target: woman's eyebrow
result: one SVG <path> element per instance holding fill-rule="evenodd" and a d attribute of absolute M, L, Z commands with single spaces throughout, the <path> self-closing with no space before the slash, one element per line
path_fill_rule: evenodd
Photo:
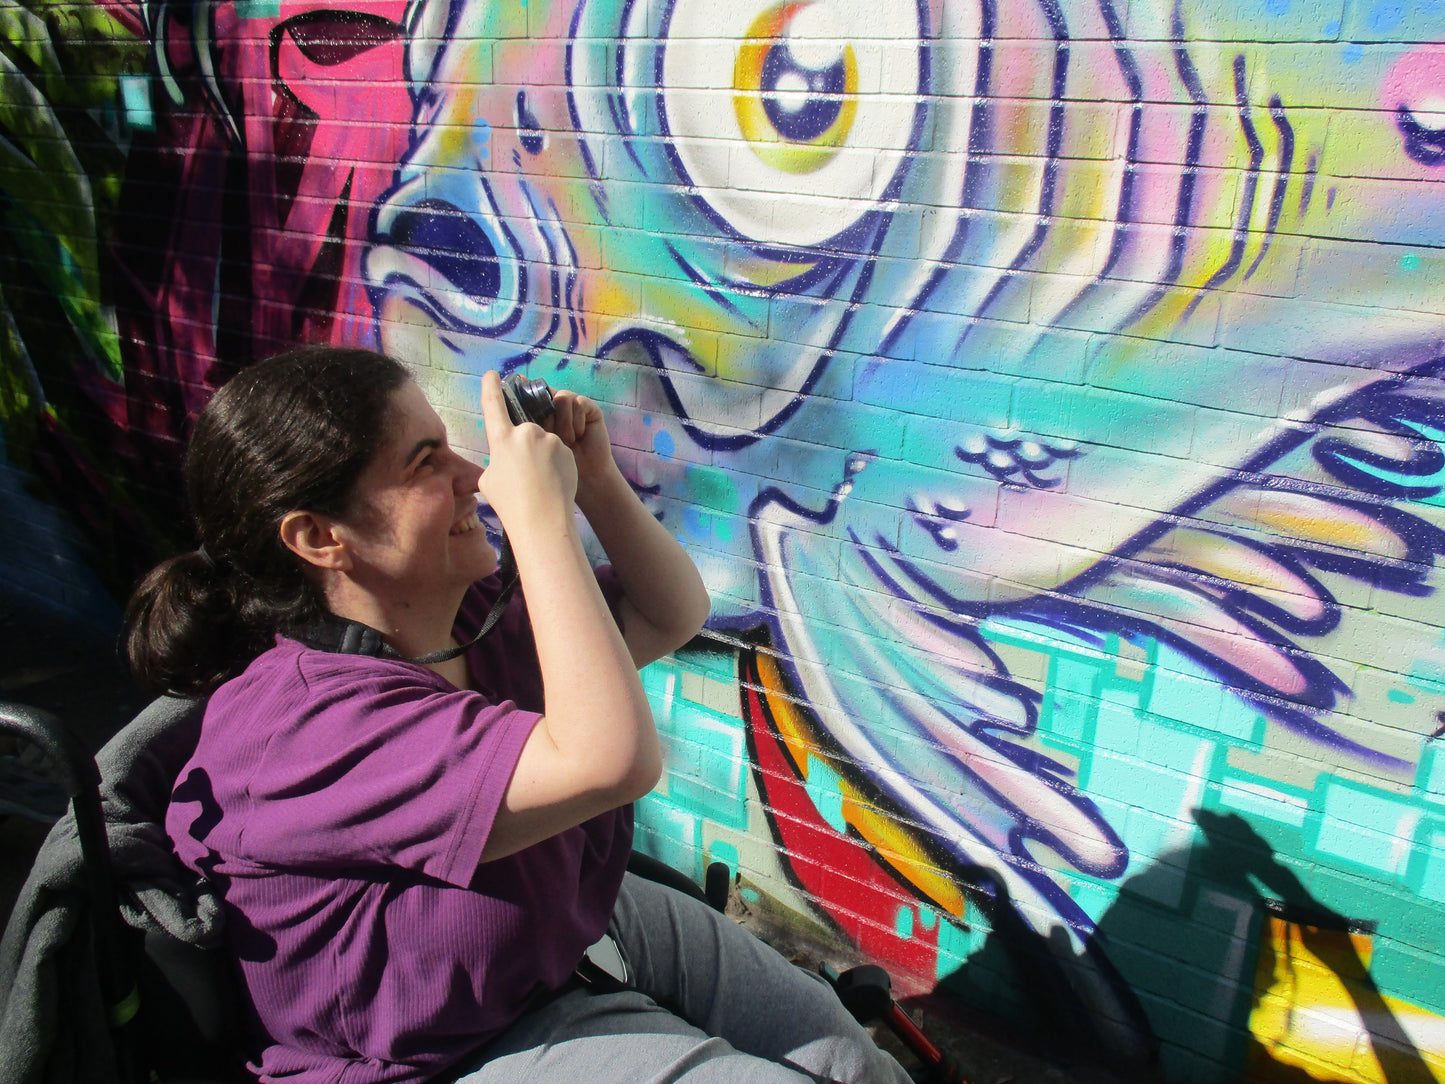
<path fill-rule="evenodd" d="M 414 463 L 423 452 L 440 448 L 443 444 L 439 439 L 433 438 L 424 438 L 416 443 L 409 454 L 406 458 L 405 463 L 409 466 Z"/>

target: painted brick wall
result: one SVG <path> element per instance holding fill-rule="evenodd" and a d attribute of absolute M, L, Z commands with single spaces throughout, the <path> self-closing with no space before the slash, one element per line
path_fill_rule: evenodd
<path fill-rule="evenodd" d="M 937 990 L 1126 1065 L 1159 1058 L 1168 1080 L 1428 1080 L 1444 1072 L 1445 662 L 1439 563 L 1445 548 L 1445 10 L 1439 0 L 929 0 L 700 3 L 696 0 L 353 0 L 199 0 L 189 7 L 20 0 L 0 10 L 0 418 L 3 422 L 7 588 L 88 606 L 73 584 L 95 575 L 117 599 L 156 554 L 188 542 L 174 480 L 189 417 L 228 373 L 294 340 L 377 344 L 412 363 L 463 447 L 476 447 L 479 374 L 519 368 L 603 400 L 625 471 L 702 567 L 716 604 L 708 642 L 646 673 L 670 756 L 664 784 L 640 806 L 643 846 L 687 869 L 725 860 L 751 903 L 793 910 L 827 944 L 886 963 L 906 993 Z"/>

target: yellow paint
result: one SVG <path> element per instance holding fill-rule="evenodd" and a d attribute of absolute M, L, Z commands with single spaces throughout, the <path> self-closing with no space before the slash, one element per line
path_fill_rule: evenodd
<path fill-rule="evenodd" d="M 809 273 L 818 265 L 814 262 L 788 263 L 743 255 L 735 257 L 730 253 L 731 262 L 728 268 L 736 277 L 757 285 L 771 287 Z"/>
<path fill-rule="evenodd" d="M 1281 534 L 1307 541 L 1320 542 L 1387 557 L 1403 557 L 1396 539 L 1370 520 L 1362 518 L 1324 518 L 1317 514 L 1323 507 L 1314 501 L 1315 507 L 1309 510 L 1291 508 L 1262 502 L 1257 518 L 1259 525 Z"/>
<path fill-rule="evenodd" d="M 1414 1005 L 1378 994 L 1367 975 L 1373 945 L 1371 936 L 1299 924 L 1271 915 L 1267 921 L 1257 964 L 1255 988 L 1257 1000 L 1248 1024 L 1252 1037 L 1247 1079 L 1262 1082 L 1299 1082 L 1301 1071 L 1316 1080 L 1387 1084 L 1436 1081 L 1445 1065 L 1441 1041 L 1445 1036 L 1445 1019 Z M 1410 1051 L 1388 1040 L 1404 1033 L 1417 1050 Z"/>
<path fill-rule="evenodd" d="M 913 829 L 869 805 L 849 779 L 847 763 L 824 757 L 825 762 L 842 778 L 843 818 L 880 852 L 880 856 L 924 898 L 951 915 L 963 917 L 966 901 L 958 886 L 931 863 L 917 833 Z M 762 693 L 777 731 L 795 768 L 805 781 L 810 759 L 818 755 L 815 737 L 818 727 L 810 712 L 787 695 L 785 680 L 772 657 L 759 652 L 755 656 Z"/>
<path fill-rule="evenodd" d="M 761 81 L 767 54 L 784 38 L 791 18 L 808 5 L 804 3 L 790 3 L 765 10 L 751 24 L 737 53 L 734 68 L 734 106 L 741 133 L 754 153 L 767 165 L 782 172 L 800 174 L 816 172 L 835 157 L 839 148 L 845 145 L 857 113 L 858 68 L 856 56 L 850 44 L 843 47 L 845 83 L 838 116 L 830 126 L 810 141 L 788 140 L 775 130 L 764 109 Z"/>
<path fill-rule="evenodd" d="M 916 835 L 909 827 L 861 801 L 855 788 L 845 782 L 842 787 L 845 798 L 843 813 L 845 820 L 859 831 L 860 835 L 877 849 L 880 855 L 895 872 L 941 909 L 958 918 L 963 918 L 966 902 L 964 895 L 945 874 L 934 866 L 922 848 Z"/>
<path fill-rule="evenodd" d="M 1187 528 L 1181 528 L 1172 533 L 1170 550 L 1150 548 L 1149 554 L 1162 561 L 1177 561 L 1243 586 L 1280 591 L 1287 591 L 1297 586 L 1296 582 L 1284 577 L 1274 562 L 1258 552 L 1221 535 Z"/>
<path fill-rule="evenodd" d="M 785 683 L 773 657 L 760 652 L 755 655 L 764 699 L 784 747 L 801 778 L 806 781 L 808 760 L 812 752 L 810 739 L 816 731 L 810 720 L 804 721 L 804 709 L 783 694 Z"/>

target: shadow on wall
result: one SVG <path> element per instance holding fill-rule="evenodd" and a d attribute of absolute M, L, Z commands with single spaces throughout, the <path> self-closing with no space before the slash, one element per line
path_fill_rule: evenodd
<path fill-rule="evenodd" d="M 1134 1020 L 1107 1019 L 1077 977 L 1101 969 L 1076 967 L 1063 935 L 1045 939 L 1033 931 L 1003 893 L 996 893 L 986 915 L 991 930 L 982 948 L 939 985 L 942 990 L 1023 1024 L 1031 1041 L 1060 1061 L 1092 1061 L 1135 1079 L 1241 1080 L 1286 1084 L 1338 1079 L 1413 1084 L 1437 1079 L 1399 1018 L 1406 1007 L 1383 996 L 1369 971 L 1373 924 L 1341 914 L 1316 901 L 1298 876 L 1241 816 L 1197 809 L 1193 816 L 1202 834 L 1191 846 L 1165 853 L 1145 871 L 1128 879 L 1098 925 L 1088 950 L 1108 958 L 1110 972 L 1128 986 L 1127 996 L 1115 1001 L 1139 1012 Z"/>

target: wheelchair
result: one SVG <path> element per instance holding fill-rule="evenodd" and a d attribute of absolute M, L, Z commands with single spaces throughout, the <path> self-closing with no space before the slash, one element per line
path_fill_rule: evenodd
<path fill-rule="evenodd" d="M 224 948 L 220 901 L 174 857 L 162 824 L 173 783 L 197 743 L 204 701 L 163 696 L 152 702 L 93 758 L 59 719 L 41 709 L 0 701 L 0 732 L 30 743 L 44 754 L 70 812 L 56 819 L 17 898 L 0 945 L 0 1079 L 93 1084 L 229 1084 L 250 1081 L 241 1057 L 243 1008 L 238 982 Z M 887 1026 L 919 1062 L 915 1078 L 935 1084 L 964 1084 L 956 1062 L 928 1039 L 892 1001 L 886 971 L 866 964 L 841 974 L 826 966 L 821 969 L 855 1019 Z M 724 910 L 730 888 L 728 866 L 714 862 L 702 887 L 683 873 L 635 850 L 628 869 Z"/>

